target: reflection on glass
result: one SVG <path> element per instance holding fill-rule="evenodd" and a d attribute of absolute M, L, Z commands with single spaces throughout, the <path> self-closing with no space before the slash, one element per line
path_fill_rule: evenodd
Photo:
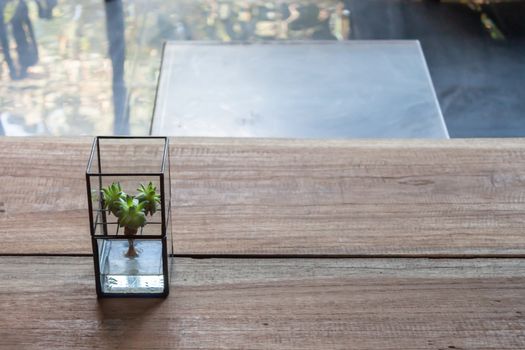
<path fill-rule="evenodd" d="M 335 0 L 146 0 L 0 0 L 0 46 L 2 61 L 0 65 L 0 133 L 11 135 L 49 134 L 54 135 L 99 134 L 147 134 L 150 125 L 162 45 L 165 40 L 216 40 L 226 42 L 237 40 L 257 41 L 264 40 L 315 40 L 382 39 L 419 38 L 397 24 L 413 20 L 413 16 L 406 15 L 412 7 L 427 6 L 430 16 L 438 1 L 408 0 L 393 1 Z M 449 2 L 460 3 L 475 19 L 476 25 L 485 30 L 491 38 L 502 41 L 513 35 L 515 26 L 508 24 L 509 13 L 519 20 L 519 12 L 500 4 L 514 1 L 495 2 L 496 8 L 487 1 L 440 1 L 439 6 L 448 6 Z M 382 29 L 394 27 L 396 31 L 386 31 L 387 35 L 377 35 Z M 439 33 L 442 27 L 428 29 Z"/>
<path fill-rule="evenodd" d="M 165 40 L 228 40 L 345 39 L 348 35 L 348 17 L 343 3 L 331 0 L 313 3 L 308 1 L 263 1 L 155 0 L 149 1 L 93 0 L 0 0 L 0 37 L 3 62 L 0 66 L 0 134 L 17 135 L 49 134 L 54 135 L 101 134 L 147 134 L 150 125 L 162 45 Z"/>

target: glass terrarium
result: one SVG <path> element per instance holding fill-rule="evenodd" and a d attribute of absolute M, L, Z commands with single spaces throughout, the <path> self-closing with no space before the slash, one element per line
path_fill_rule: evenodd
<path fill-rule="evenodd" d="M 169 142 L 167 137 L 100 137 L 95 137 L 88 163 L 86 175 L 90 228 L 95 268 L 96 288 L 99 297 L 163 297 L 169 294 L 169 257 L 172 252 L 171 221 L 170 209 L 171 197 L 169 151 Z"/>

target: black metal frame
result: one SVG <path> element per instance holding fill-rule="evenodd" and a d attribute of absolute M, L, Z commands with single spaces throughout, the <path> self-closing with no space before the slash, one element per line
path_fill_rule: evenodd
<path fill-rule="evenodd" d="M 169 293 L 169 288 L 168 243 L 172 251 L 173 247 L 172 235 L 170 231 L 170 242 L 168 242 L 168 228 L 171 223 L 171 179 L 169 153 L 169 138 L 160 136 L 96 136 L 93 142 L 86 170 L 86 186 L 88 202 L 89 218 L 93 254 L 97 297 L 137 298 L 166 297 Z M 161 222 L 148 222 L 148 225 L 161 225 L 161 235 L 143 235 L 143 228 L 140 232 L 134 239 L 147 240 L 151 239 L 161 241 L 162 247 L 162 260 L 164 280 L 164 291 L 161 293 L 107 293 L 102 291 L 101 280 L 99 248 L 97 242 L 99 239 L 114 240 L 127 240 L 131 237 L 120 234 L 118 225 L 115 234 L 108 234 L 108 225 L 118 224 L 116 222 L 108 222 L 106 215 L 107 210 L 103 209 L 102 196 L 102 178 L 107 176 L 118 177 L 129 177 L 133 176 L 154 177 L 158 177 L 160 182 L 160 202 Z M 164 144 L 160 172 L 134 173 L 104 173 L 101 166 L 100 140 L 104 139 L 112 139 L 116 140 L 121 139 L 153 139 L 164 140 Z M 98 177 L 98 194 L 99 198 L 98 203 L 98 209 L 93 210 L 93 203 L 91 181 L 92 177 Z M 97 157 L 98 167 L 98 172 L 92 172 L 91 167 L 96 153 Z M 97 225 L 101 226 L 102 234 L 97 234 Z M 166 176 L 167 174 L 167 194 L 165 184 Z M 98 213 L 94 219 L 94 212 Z M 102 219 L 99 223 L 99 215 Z"/>

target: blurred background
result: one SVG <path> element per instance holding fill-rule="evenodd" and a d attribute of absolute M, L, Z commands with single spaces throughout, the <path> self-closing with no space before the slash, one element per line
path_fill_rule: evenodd
<path fill-rule="evenodd" d="M 122 134 L 147 135 L 151 125 L 163 43 L 167 40 L 230 41 L 251 41 L 326 40 L 330 41 L 363 40 L 417 39 L 421 43 L 450 137 L 502 137 L 525 136 L 525 1 L 353 0 L 340 1 L 226 0 L 0 0 L 0 135 L 79 135 Z"/>

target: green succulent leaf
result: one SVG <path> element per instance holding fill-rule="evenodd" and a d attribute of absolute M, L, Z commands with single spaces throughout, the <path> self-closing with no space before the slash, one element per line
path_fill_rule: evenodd
<path fill-rule="evenodd" d="M 137 190 L 138 194 L 135 198 L 142 204 L 144 204 L 145 214 L 153 215 L 157 210 L 158 206 L 160 203 L 160 195 L 156 193 L 156 188 L 151 181 L 146 187 L 142 183 Z"/>
<path fill-rule="evenodd" d="M 125 227 L 132 230 L 136 230 L 142 227 L 146 224 L 146 218 L 144 210 L 144 203 L 139 202 L 138 199 L 128 195 L 124 198 L 120 198 L 120 208 L 118 217 L 119 217 L 119 227 Z"/>
<path fill-rule="evenodd" d="M 126 194 L 122 190 L 120 183 L 113 183 L 107 187 L 102 189 L 103 199 L 103 205 L 104 209 L 108 209 L 113 215 L 117 216 L 120 209 L 120 199 L 125 198 Z"/>

